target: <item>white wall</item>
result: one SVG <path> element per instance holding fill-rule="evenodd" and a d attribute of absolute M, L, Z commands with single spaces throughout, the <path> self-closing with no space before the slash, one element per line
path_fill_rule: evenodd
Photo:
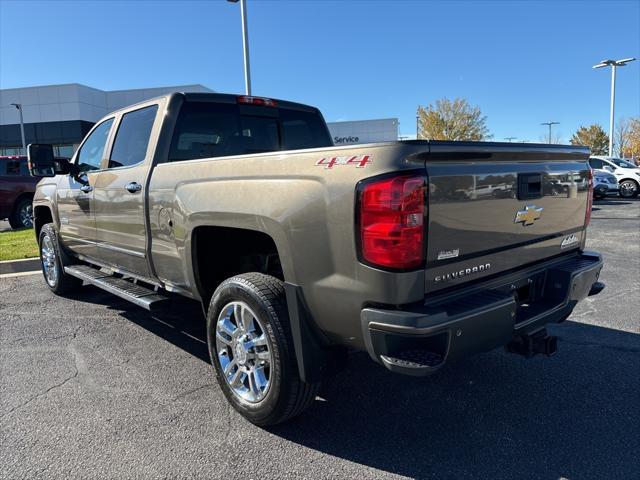
<path fill-rule="evenodd" d="M 394 141 L 398 140 L 398 119 L 394 118 L 338 122 L 328 122 L 328 126 L 333 140 L 336 145 L 341 145 L 367 143 L 378 142 Z"/>
<path fill-rule="evenodd" d="M 188 92 L 197 92 L 210 93 L 214 91 L 197 83 L 193 85 L 186 85 L 163 87 L 130 90 L 110 91 L 106 91 L 107 113 L 130 105 L 139 102 L 175 91 Z"/>
<path fill-rule="evenodd" d="M 24 123 L 35 123 L 74 120 L 83 120 L 91 122 L 95 122 L 108 113 L 125 106 L 174 91 L 205 92 L 213 91 L 201 85 L 183 85 L 144 89 L 113 91 L 105 91 L 78 84 L 65 84 L 0 90 L 0 125 L 19 124 L 19 112 L 11 103 L 21 104 L 23 109 Z"/>

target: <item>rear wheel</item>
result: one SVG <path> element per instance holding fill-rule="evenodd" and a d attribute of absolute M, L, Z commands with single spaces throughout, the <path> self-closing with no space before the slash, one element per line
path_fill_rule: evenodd
<path fill-rule="evenodd" d="M 639 192 L 639 187 L 638 182 L 631 179 L 627 179 L 620 182 L 619 186 L 620 188 L 619 192 L 621 197 L 626 198 L 632 198 L 637 196 Z"/>
<path fill-rule="evenodd" d="M 593 196 L 594 194 L 594 199 L 599 200 L 606 198 L 606 190 L 604 189 L 599 189 L 594 189 Z"/>
<path fill-rule="evenodd" d="M 32 198 L 23 198 L 18 201 L 10 218 L 9 219 L 10 226 L 14 229 L 25 228 L 29 228 L 33 227 Z"/>
<path fill-rule="evenodd" d="M 41 264 L 44 278 L 49 288 L 56 294 L 61 295 L 82 287 L 82 281 L 65 273 L 64 268 L 64 264 L 70 265 L 70 259 L 60 247 L 56 231 L 53 224 L 49 223 L 44 225 L 41 230 L 39 236 L 39 244 Z"/>
<path fill-rule="evenodd" d="M 207 315 L 207 333 L 210 356 L 215 369 L 218 382 L 227 399 L 236 410 L 252 423 L 261 426 L 275 425 L 298 415 L 312 403 L 320 387 L 319 383 L 309 384 L 302 382 L 299 377 L 290 329 L 283 282 L 277 278 L 259 273 L 247 273 L 230 278 L 222 283 L 213 295 Z"/>

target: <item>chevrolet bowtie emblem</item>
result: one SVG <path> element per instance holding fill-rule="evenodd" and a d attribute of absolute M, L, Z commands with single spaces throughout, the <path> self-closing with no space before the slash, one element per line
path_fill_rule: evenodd
<path fill-rule="evenodd" d="M 537 207 L 534 205 L 527 205 L 524 209 L 517 211 L 514 221 L 514 223 L 521 223 L 525 226 L 532 225 L 534 221 L 540 218 L 543 211 L 543 207 Z"/>

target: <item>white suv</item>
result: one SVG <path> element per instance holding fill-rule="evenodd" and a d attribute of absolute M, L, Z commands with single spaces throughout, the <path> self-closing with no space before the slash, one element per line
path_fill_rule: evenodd
<path fill-rule="evenodd" d="M 603 170 L 609 171 L 617 178 L 620 188 L 620 197 L 629 198 L 637 196 L 640 191 L 640 168 L 633 164 L 625 160 L 613 157 L 599 156 L 593 156 L 588 160 L 592 169 Z"/>

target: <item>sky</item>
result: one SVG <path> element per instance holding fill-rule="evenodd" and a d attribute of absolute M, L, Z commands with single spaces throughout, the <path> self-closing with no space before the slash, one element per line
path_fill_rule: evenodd
<path fill-rule="evenodd" d="M 592 70 L 592 66 L 606 58 L 640 57 L 640 1 L 495 1 L 343 0 L 247 0 L 251 67 L 253 94 L 301 102 L 320 107 L 327 121 L 335 121 L 398 117 L 401 135 L 415 136 L 416 108 L 443 98 L 465 97 L 471 104 L 480 106 L 495 141 L 509 137 L 536 142 L 546 139 L 547 128 L 539 123 L 558 120 L 555 131 L 565 143 L 579 126 L 598 123 L 608 130 L 610 91 L 610 69 Z M 197 1 L 28 1 L 0 0 L 0 89 L 62 83 L 79 83 L 108 90 L 200 83 L 218 92 L 240 93 L 244 91 L 240 5 L 221 0 Z M 640 60 L 618 69 L 616 93 L 616 119 L 640 115 Z"/>

